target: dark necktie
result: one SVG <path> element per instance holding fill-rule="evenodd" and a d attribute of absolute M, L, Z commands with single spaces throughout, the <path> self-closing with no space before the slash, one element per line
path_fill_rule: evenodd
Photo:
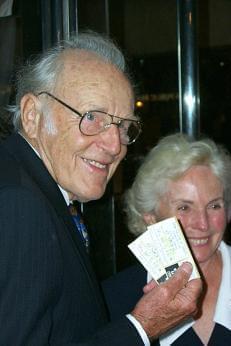
<path fill-rule="evenodd" d="M 88 234 L 87 229 L 82 218 L 81 214 L 77 209 L 76 205 L 72 204 L 70 204 L 69 207 L 69 209 L 75 224 L 78 231 L 81 236 L 82 239 L 86 248 L 87 252 L 89 251 L 89 238 Z"/>

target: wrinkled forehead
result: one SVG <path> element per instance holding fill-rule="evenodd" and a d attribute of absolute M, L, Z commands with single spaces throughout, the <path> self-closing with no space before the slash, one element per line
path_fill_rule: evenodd
<path fill-rule="evenodd" d="M 91 84 L 93 81 L 97 82 L 106 83 L 110 81 L 111 83 L 116 82 L 120 85 L 130 90 L 133 95 L 133 89 L 130 82 L 124 73 L 115 66 L 92 52 L 88 52 L 83 50 L 76 50 L 78 51 L 66 53 L 63 58 L 63 68 L 60 75 L 60 79 L 65 83 L 71 82 L 76 83 L 84 81 L 82 80 L 89 81 Z"/>
<path fill-rule="evenodd" d="M 75 53 L 75 52 L 67 54 L 64 58 L 63 67 L 59 77 L 56 90 L 58 91 L 59 95 L 68 96 L 69 100 L 87 98 L 91 103 L 91 98 L 100 103 L 122 104 L 121 105 L 124 109 L 125 114 L 128 114 L 134 111 L 134 96 L 133 89 L 130 82 L 123 72 L 117 69 L 117 67 L 98 57 L 95 53 L 82 51 Z"/>

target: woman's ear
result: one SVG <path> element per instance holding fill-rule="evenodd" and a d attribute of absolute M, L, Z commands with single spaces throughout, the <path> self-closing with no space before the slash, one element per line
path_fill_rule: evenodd
<path fill-rule="evenodd" d="M 41 114 L 38 110 L 38 100 L 36 96 L 30 93 L 23 95 L 20 105 L 21 111 L 21 116 L 22 126 L 25 133 L 28 137 L 29 138 L 36 138 L 37 130 L 39 125 L 39 121 L 41 116 Z"/>
<path fill-rule="evenodd" d="M 146 224 L 146 225 L 150 225 L 156 223 L 156 218 L 154 214 L 155 213 L 151 213 L 152 212 L 148 213 L 145 213 L 142 215 L 143 219 Z"/>

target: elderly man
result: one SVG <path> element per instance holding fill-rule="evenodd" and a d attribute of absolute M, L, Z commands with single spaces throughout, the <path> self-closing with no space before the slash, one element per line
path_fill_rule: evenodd
<path fill-rule="evenodd" d="M 18 74 L 16 105 L 12 108 L 16 132 L 0 146 L 1 169 L 0 178 L 0 323 L 1 326 L 0 344 L 6 346 L 73 345 L 148 345 L 150 341 L 196 311 L 197 299 L 201 289 L 201 280 L 188 281 L 191 271 L 190 265 L 186 263 L 169 282 L 157 287 L 153 282 L 144 288 L 144 295 L 128 316 L 122 316 L 116 323 L 108 321 L 104 302 L 82 241 L 76 229 L 67 206 L 74 200 L 82 202 L 98 199 L 103 195 L 107 184 L 126 153 L 128 145 L 135 141 L 140 131 L 140 125 L 133 111 L 134 97 L 131 85 L 125 70 L 124 59 L 120 51 L 108 40 L 98 35 L 85 33 L 72 38 L 45 53 L 39 58 L 26 65 Z"/>

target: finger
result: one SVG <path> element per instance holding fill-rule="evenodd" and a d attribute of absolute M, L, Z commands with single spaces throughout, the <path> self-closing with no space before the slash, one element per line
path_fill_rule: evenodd
<path fill-rule="evenodd" d="M 145 294 L 149 292 L 154 288 L 158 286 L 158 284 L 153 280 L 150 281 L 150 282 L 146 284 L 143 288 L 143 291 Z"/>
<path fill-rule="evenodd" d="M 198 292 L 198 294 L 202 293 L 204 286 L 203 288 L 203 283 L 201 279 L 199 278 L 195 279 L 193 279 L 188 282 L 186 287 L 188 292 L 190 291 L 194 292 Z M 183 289 L 182 292 L 184 292 Z"/>
<path fill-rule="evenodd" d="M 192 272 L 192 264 L 188 262 L 184 262 L 177 270 L 174 274 L 169 280 L 164 283 L 166 286 L 170 286 L 172 290 L 173 295 L 177 294 L 183 287 L 187 284 Z"/>

